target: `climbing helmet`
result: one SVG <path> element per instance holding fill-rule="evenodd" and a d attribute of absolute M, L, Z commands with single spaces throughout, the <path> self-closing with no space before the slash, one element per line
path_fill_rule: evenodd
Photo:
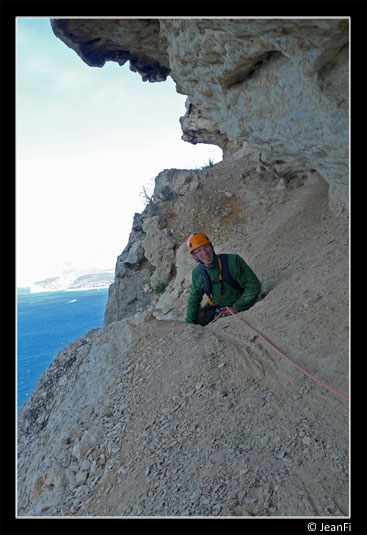
<path fill-rule="evenodd" d="M 195 232 L 188 238 L 187 245 L 190 253 L 191 253 L 196 249 L 202 246 L 207 244 L 211 244 L 210 240 L 209 239 L 204 233 L 200 232 Z"/>

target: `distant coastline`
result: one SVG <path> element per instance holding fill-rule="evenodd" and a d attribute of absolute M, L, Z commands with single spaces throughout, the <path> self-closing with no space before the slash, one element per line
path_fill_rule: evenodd
<path fill-rule="evenodd" d="M 31 287 L 18 287 L 17 290 L 17 295 L 33 295 L 39 293 L 40 293 L 63 292 L 61 291 L 70 292 L 74 292 L 94 290 L 101 290 L 108 289 L 110 285 L 105 286 L 77 288 L 55 289 L 43 289 L 36 291 L 31 291 Z"/>
<path fill-rule="evenodd" d="M 20 287 L 16 290 L 18 295 L 41 293 L 46 292 L 69 291 L 105 289 L 109 287 L 114 282 L 114 270 L 100 270 L 84 272 L 80 270 L 72 269 L 70 270 L 64 270 L 61 274 L 41 280 L 35 281 L 29 285 Z"/>

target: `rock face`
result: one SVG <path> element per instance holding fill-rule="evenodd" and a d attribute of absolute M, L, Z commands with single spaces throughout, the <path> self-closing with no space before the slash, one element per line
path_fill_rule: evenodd
<path fill-rule="evenodd" d="M 159 38 L 160 26 L 159 20 L 129 19 L 95 19 L 94 21 L 85 19 L 56 19 L 52 21 L 52 26 L 56 36 L 60 37 L 66 44 L 75 50 L 78 54 L 88 65 L 102 67 L 106 61 L 115 61 L 122 65 L 129 59 L 131 70 L 139 72 L 144 80 L 159 81 L 165 80 L 169 72 L 169 61 L 167 53 L 167 44 Z"/>
<path fill-rule="evenodd" d="M 135 215 L 128 244 L 117 260 L 114 282 L 110 287 L 104 327 L 91 331 L 59 353 L 18 415 L 18 516 L 28 516 L 169 516 L 241 516 L 345 516 L 349 515 L 348 460 L 348 402 L 300 372 L 237 319 L 245 319 L 304 370 L 348 396 L 348 217 L 343 190 L 336 185 L 346 148 L 340 132 L 340 150 L 312 159 L 306 131 L 317 118 L 312 112 L 304 132 L 295 117 L 291 122 L 299 134 L 289 135 L 289 147 L 281 153 L 280 118 L 293 117 L 296 97 L 309 104 L 319 98 L 320 113 L 331 114 L 333 98 L 342 93 L 346 28 L 341 21 L 309 21 L 308 32 L 306 21 L 253 21 L 185 20 L 107 21 L 54 20 L 54 31 L 89 63 L 110 59 L 120 46 L 119 62 L 134 57 L 134 66 L 151 80 L 160 78 L 166 68 L 193 103 L 181 123 L 192 142 L 215 140 L 224 148 L 224 161 L 201 170 L 164 170 L 156 177 L 154 193 L 143 212 Z M 187 236 L 195 230 L 204 230 L 213 241 L 216 253 L 235 252 L 244 257 L 262 282 L 262 297 L 250 310 L 203 327 L 183 322 L 194 263 L 186 249 Z M 281 82 L 296 73 L 287 104 L 260 119 L 260 103 L 251 94 L 258 79 L 259 100 L 279 94 Z M 327 146 L 328 128 L 347 111 L 342 107 L 315 132 L 314 147 Z M 276 133 L 270 152 L 267 148 L 267 129 Z M 255 115 L 246 123 L 246 97 Z M 316 66 L 323 82 L 316 91 Z M 306 89 L 297 96 L 294 84 Z M 269 82 L 278 75 L 273 90 Z"/>

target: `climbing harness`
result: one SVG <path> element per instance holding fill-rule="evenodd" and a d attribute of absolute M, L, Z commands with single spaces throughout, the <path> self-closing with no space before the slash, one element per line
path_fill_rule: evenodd
<path fill-rule="evenodd" d="M 219 266 L 220 272 L 218 281 L 213 281 L 220 284 L 221 290 L 221 296 L 219 300 L 215 303 L 212 302 L 212 282 L 209 276 L 202 263 L 199 263 L 200 271 L 203 280 L 204 286 L 204 290 L 207 296 L 208 301 L 213 307 L 218 305 L 221 301 L 223 297 L 224 292 L 223 281 L 227 282 L 228 284 L 237 289 L 243 290 L 242 286 L 231 276 L 228 265 L 228 254 L 221 254 L 217 255 Z"/>
<path fill-rule="evenodd" d="M 220 293 L 221 293 L 220 298 L 216 303 L 211 302 L 212 297 L 211 281 L 202 263 L 199 264 L 200 271 L 203 279 L 204 285 L 204 289 L 207 296 L 208 301 L 211 306 L 215 307 L 220 303 L 223 298 L 224 291 L 223 286 L 222 268 L 222 264 L 220 259 L 218 256 L 219 267 L 220 271 L 219 276 L 219 281 L 214 281 L 219 283 L 221 288 Z"/>
<path fill-rule="evenodd" d="M 242 319 L 235 314 L 227 307 L 223 307 L 219 315 L 210 323 L 214 323 L 216 321 L 221 317 L 225 309 L 226 309 L 239 321 L 244 324 L 261 338 L 274 350 L 282 357 L 286 359 L 290 363 L 314 381 L 318 383 L 327 389 L 333 392 L 342 398 L 349 401 L 349 397 L 343 394 L 337 390 L 326 384 L 314 376 L 309 373 L 294 362 L 272 344 L 267 338 L 254 328 Z"/>

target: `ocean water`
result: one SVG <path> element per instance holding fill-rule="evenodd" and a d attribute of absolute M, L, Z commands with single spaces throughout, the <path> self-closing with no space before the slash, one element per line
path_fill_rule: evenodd
<path fill-rule="evenodd" d="M 59 351 L 63 349 L 70 343 L 82 337 L 89 331 L 103 326 L 104 315 L 108 297 L 108 288 L 92 290 L 45 292 L 31 294 L 19 292 L 17 296 L 17 406 L 18 410 L 31 395 L 44 371 L 48 368 Z"/>

